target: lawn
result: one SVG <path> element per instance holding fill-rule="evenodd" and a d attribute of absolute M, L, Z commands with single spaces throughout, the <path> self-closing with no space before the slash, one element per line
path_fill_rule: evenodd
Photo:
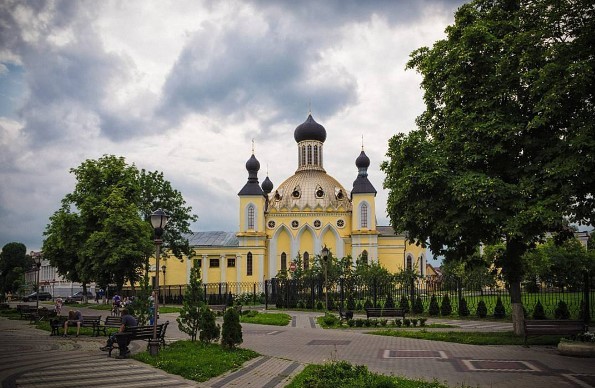
<path fill-rule="evenodd" d="M 260 313 L 254 310 L 250 310 L 246 313 L 241 315 L 240 319 L 241 323 L 248 323 L 279 326 L 284 326 L 288 325 L 291 320 L 291 316 L 287 314 L 283 313 Z"/>

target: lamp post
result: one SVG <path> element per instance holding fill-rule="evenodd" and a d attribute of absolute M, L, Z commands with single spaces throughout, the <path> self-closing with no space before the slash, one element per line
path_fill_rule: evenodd
<path fill-rule="evenodd" d="M 166 272 L 166 268 L 167 268 L 165 264 L 161 266 L 161 268 L 163 275 L 164 294 L 163 304 L 165 305 L 166 291 L 165 293 L 166 280 L 166 276 L 165 278 Z"/>
<path fill-rule="evenodd" d="M 36 295 L 36 308 L 39 309 L 39 292 L 40 284 L 39 286 L 40 280 L 40 275 L 41 259 L 41 255 L 39 254 L 34 254 L 34 260 L 36 267 L 36 272 L 37 270 L 36 277 L 36 282 L 37 286 Z"/>
<path fill-rule="evenodd" d="M 325 283 L 325 305 L 327 312 L 328 310 L 328 262 L 329 250 L 325 245 L 323 249 L 322 250 L 322 256 L 324 265 Z"/>
<path fill-rule="evenodd" d="M 149 349 L 150 355 L 154 356 L 158 354 L 159 350 L 160 342 L 157 335 L 157 324 L 159 297 L 159 269 L 160 247 L 163 242 L 161 238 L 163 234 L 163 231 L 168 221 L 169 217 L 161 208 L 152 213 L 150 217 L 151 223 L 154 229 L 154 234 L 155 236 L 154 241 L 156 248 L 155 280 L 155 292 L 153 330 L 153 339 L 149 341 Z"/>

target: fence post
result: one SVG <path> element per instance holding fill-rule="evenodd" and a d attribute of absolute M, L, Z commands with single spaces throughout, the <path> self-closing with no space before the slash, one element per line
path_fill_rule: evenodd
<path fill-rule="evenodd" d="M 268 301 L 269 297 L 268 286 L 268 280 L 265 280 L 264 283 L 265 301 L 265 310 L 269 309 L 268 308 Z"/>

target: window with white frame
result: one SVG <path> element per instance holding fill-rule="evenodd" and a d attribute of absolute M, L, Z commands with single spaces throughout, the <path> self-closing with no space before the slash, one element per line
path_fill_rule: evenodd
<path fill-rule="evenodd" d="M 367 228 L 368 226 L 368 205 L 365 203 L 363 203 L 360 208 L 360 224 L 361 228 Z"/>
<path fill-rule="evenodd" d="M 253 205 L 249 205 L 248 208 L 248 229 L 254 229 L 255 219 L 255 208 Z"/>

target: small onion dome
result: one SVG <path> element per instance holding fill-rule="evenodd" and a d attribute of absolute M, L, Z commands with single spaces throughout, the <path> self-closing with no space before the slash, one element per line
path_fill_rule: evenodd
<path fill-rule="evenodd" d="M 298 143 L 305 140 L 314 140 L 322 142 L 326 141 L 326 131 L 324 127 L 313 119 L 311 113 L 303 124 L 301 124 L 295 129 L 294 134 L 295 141 Z"/>
<path fill-rule="evenodd" d="M 268 176 L 267 176 L 263 182 L 261 186 L 261 187 L 264 192 L 264 193 L 268 194 L 272 191 L 273 187 L 273 183 L 271 181 Z"/>
<path fill-rule="evenodd" d="M 260 168 L 260 164 L 258 160 L 255 157 L 253 153 L 252 155 L 248 161 L 246 163 L 246 168 L 248 172 L 258 172 Z"/>
<path fill-rule="evenodd" d="M 367 169 L 370 165 L 370 160 L 367 156 L 363 150 L 362 150 L 355 163 L 357 168 L 365 168 Z"/>

